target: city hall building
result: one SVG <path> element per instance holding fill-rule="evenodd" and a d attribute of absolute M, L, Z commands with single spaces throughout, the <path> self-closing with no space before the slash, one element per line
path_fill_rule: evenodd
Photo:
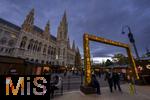
<path fill-rule="evenodd" d="M 76 48 L 74 40 L 72 43 L 72 46 L 70 46 L 70 40 L 68 34 L 68 26 L 66 12 L 65 12 L 59 25 L 57 31 L 57 35 L 56 37 L 52 35 L 51 34 L 50 29 L 50 25 L 49 20 L 46 24 L 44 29 L 42 29 L 34 25 L 34 9 L 32 9 L 26 17 L 24 21 L 21 26 L 18 26 L 4 19 L 0 18 L 0 55 L 3 56 L 17 57 L 21 58 L 37 63 L 54 65 L 67 66 L 74 66 L 75 64 L 75 58 L 76 52 L 79 52 L 79 49 Z"/>

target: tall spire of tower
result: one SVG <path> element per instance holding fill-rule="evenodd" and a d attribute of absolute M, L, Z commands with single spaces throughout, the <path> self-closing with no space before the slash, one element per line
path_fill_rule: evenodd
<path fill-rule="evenodd" d="M 67 18 L 66 11 L 65 11 L 59 26 L 58 29 L 57 35 L 59 38 L 60 39 L 66 40 L 67 42 L 68 32 L 68 27 Z"/>
<path fill-rule="evenodd" d="M 72 50 L 75 50 L 75 41 L 73 39 Z"/>
<path fill-rule="evenodd" d="M 34 23 L 34 8 L 33 8 L 26 17 L 26 18 L 23 23 L 22 25 L 22 29 L 27 32 L 32 32 L 33 27 Z"/>
<path fill-rule="evenodd" d="M 68 36 L 67 47 L 70 48 L 70 40 Z"/>
<path fill-rule="evenodd" d="M 64 24 L 67 24 L 67 19 L 66 10 L 65 10 L 62 20 L 63 25 Z"/>
<path fill-rule="evenodd" d="M 45 27 L 44 32 L 45 35 L 49 35 L 50 33 L 50 24 L 49 19 Z"/>

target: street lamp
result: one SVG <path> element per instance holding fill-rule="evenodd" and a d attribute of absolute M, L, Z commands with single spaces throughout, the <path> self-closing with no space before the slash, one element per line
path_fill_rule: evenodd
<path fill-rule="evenodd" d="M 132 43 L 133 46 L 135 51 L 136 56 L 138 60 L 140 59 L 139 56 L 138 52 L 136 47 L 134 38 L 130 28 L 128 25 L 126 25 L 122 27 L 122 34 L 125 34 L 124 28 L 127 28 L 129 32 L 128 35 L 128 36 L 130 43 Z"/>

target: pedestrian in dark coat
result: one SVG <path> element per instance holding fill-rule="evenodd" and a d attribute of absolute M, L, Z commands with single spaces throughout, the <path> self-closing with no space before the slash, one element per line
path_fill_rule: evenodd
<path fill-rule="evenodd" d="M 91 83 L 92 87 L 96 88 L 97 90 L 97 94 L 99 94 L 100 95 L 101 93 L 100 89 L 100 85 L 96 77 L 97 76 L 93 74 L 91 79 Z"/>
<path fill-rule="evenodd" d="M 119 72 L 118 74 L 115 70 L 113 73 L 113 79 L 114 87 L 115 91 L 117 86 L 119 88 L 117 89 L 121 92 L 122 91 L 120 85 L 120 77 Z"/>
<path fill-rule="evenodd" d="M 105 78 L 105 82 L 107 80 L 109 85 L 110 91 L 111 92 L 113 92 L 113 75 L 112 70 L 107 72 L 106 73 Z"/>

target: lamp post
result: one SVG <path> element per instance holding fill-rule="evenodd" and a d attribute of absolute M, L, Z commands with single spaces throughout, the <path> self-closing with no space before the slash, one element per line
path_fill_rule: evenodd
<path fill-rule="evenodd" d="M 140 60 L 140 58 L 136 47 L 134 38 L 130 28 L 128 25 L 124 25 L 126 26 L 122 27 L 122 34 L 126 34 L 125 33 L 124 29 L 127 28 L 129 32 L 128 33 L 128 37 L 131 44 L 132 42 L 132 44 L 134 48 L 137 59 Z"/>

